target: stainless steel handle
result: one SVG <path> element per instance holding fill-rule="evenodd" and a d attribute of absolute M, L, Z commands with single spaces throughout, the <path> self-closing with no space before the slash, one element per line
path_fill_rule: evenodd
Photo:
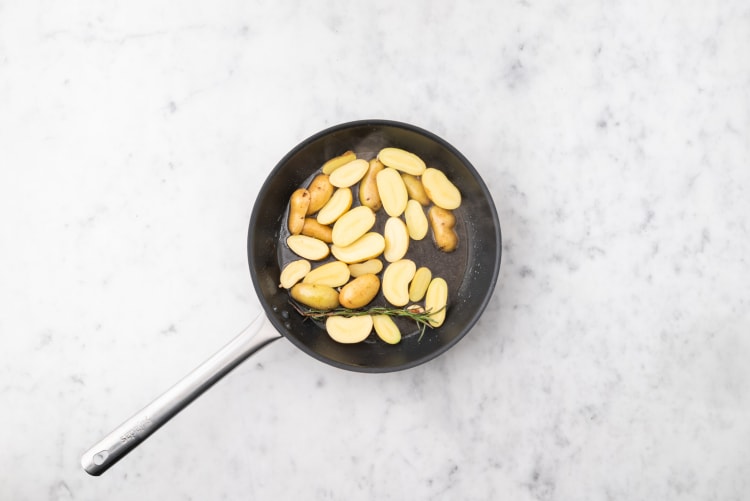
<path fill-rule="evenodd" d="M 127 420 L 82 455 L 81 464 L 84 470 L 91 475 L 100 475 L 108 469 L 184 408 L 248 357 L 281 336 L 273 329 L 261 329 L 268 321 L 262 311 L 250 325 L 225 346 L 176 384 Z"/>

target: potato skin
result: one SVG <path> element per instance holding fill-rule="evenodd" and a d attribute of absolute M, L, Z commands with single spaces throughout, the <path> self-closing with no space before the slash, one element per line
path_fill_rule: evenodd
<path fill-rule="evenodd" d="M 456 219 L 452 211 L 435 206 L 429 209 L 429 219 L 432 229 L 434 242 L 438 249 L 444 252 L 452 252 L 458 247 L 458 237 L 454 229 L 456 223 Z"/>
<path fill-rule="evenodd" d="M 361 180 L 359 190 L 359 199 L 361 204 L 368 207 L 376 212 L 382 207 L 382 203 L 377 186 L 376 179 L 377 174 L 385 167 L 377 158 L 370 161 L 369 167 L 365 177 Z"/>
<path fill-rule="evenodd" d="M 298 235 L 302 230 L 306 213 L 310 203 L 310 194 L 308 190 L 303 188 L 301 188 L 292 193 L 290 200 L 290 205 L 288 223 L 288 229 L 292 235 Z"/>
<path fill-rule="evenodd" d="M 322 310 L 330 310 L 339 307 L 339 294 L 334 288 L 324 285 L 308 283 L 298 283 L 292 287 L 290 292 L 292 297 L 297 301 L 311 308 Z"/>
<path fill-rule="evenodd" d="M 420 203 L 421 205 L 426 206 L 430 205 L 430 200 L 427 195 L 420 179 L 410 174 L 401 173 L 402 178 L 406 187 L 409 198 L 413 199 Z"/>
<path fill-rule="evenodd" d="M 343 307 L 351 309 L 362 308 L 371 302 L 377 294 L 380 288 L 380 280 L 375 274 L 364 274 L 351 281 L 342 288 L 339 294 L 339 302 Z"/>
<path fill-rule="evenodd" d="M 310 194 L 310 202 L 306 212 L 307 216 L 313 214 L 320 210 L 328 201 L 334 193 L 334 186 L 330 183 L 328 174 L 320 174 L 314 178 L 307 189 Z"/>
<path fill-rule="evenodd" d="M 300 234 L 319 239 L 327 243 L 332 243 L 332 228 L 329 226 L 321 224 L 314 218 L 309 217 L 304 219 L 304 223 Z"/>

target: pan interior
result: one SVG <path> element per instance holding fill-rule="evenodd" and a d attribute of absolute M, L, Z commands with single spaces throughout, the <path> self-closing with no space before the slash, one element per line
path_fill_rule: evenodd
<path fill-rule="evenodd" d="M 320 360 L 340 368 L 365 372 L 385 372 L 405 369 L 425 362 L 446 351 L 466 334 L 477 320 L 491 296 L 499 269 L 501 249 L 499 224 L 494 204 L 487 189 L 472 166 L 458 151 L 444 141 L 428 132 L 410 125 L 388 121 L 362 121 L 335 126 L 304 141 L 283 158 L 271 173 L 260 191 L 253 210 L 248 236 L 248 258 L 255 288 L 270 320 L 280 332 L 302 350 Z M 449 305 L 445 323 L 438 329 L 428 329 L 420 341 L 415 323 L 407 320 L 398 322 L 404 338 L 398 345 L 388 345 L 378 340 L 374 334 L 365 342 L 351 345 L 340 344 L 330 339 L 320 325 L 299 315 L 290 305 L 288 293 L 278 287 L 280 264 L 297 258 L 285 247 L 287 205 L 292 192 L 307 183 L 325 161 L 351 149 L 361 158 L 372 159 L 380 149 L 387 146 L 399 147 L 413 152 L 423 158 L 427 164 L 440 168 L 462 192 L 462 205 L 455 212 L 460 243 L 456 252 L 447 254 L 436 250 L 429 235 L 421 242 L 411 242 L 407 257 L 431 269 L 434 276 L 442 276 L 449 283 Z M 380 211 L 375 231 L 381 231 L 386 218 L 384 211 Z M 384 304 L 381 297 L 372 302 Z"/>

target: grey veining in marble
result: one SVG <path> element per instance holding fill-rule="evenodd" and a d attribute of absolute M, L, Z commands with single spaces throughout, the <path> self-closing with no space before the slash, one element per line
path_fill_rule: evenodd
<path fill-rule="evenodd" d="M 740 0 L 677 3 L 664 1 L 376 2 L 217 1 L 219 2 L 0 2 L 0 384 L 0 500 L 289 499 L 741 500 L 750 493 L 750 312 L 750 191 L 750 5 Z M 377 376 L 349 373 L 321 364 L 281 340 L 250 359 L 101 478 L 88 477 L 78 463 L 82 451 L 229 340 L 259 309 L 247 270 L 245 244 L 249 214 L 261 182 L 279 159 L 300 140 L 330 125 L 365 117 L 407 121 L 443 136 L 469 157 L 493 193 L 504 232 L 503 263 L 496 293 L 477 327 L 452 350 L 432 362 L 408 371 Z"/>

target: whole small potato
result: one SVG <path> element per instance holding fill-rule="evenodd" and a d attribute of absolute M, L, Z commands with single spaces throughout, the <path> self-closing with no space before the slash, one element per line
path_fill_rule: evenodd
<path fill-rule="evenodd" d="M 311 182 L 307 189 L 310 194 L 310 202 L 306 212 L 307 216 L 313 214 L 320 210 L 328 201 L 334 193 L 334 186 L 330 183 L 328 175 L 322 174 L 318 174 Z"/>
<path fill-rule="evenodd" d="M 291 195 L 288 223 L 288 229 L 292 235 L 299 235 L 303 226 L 306 213 L 310 203 L 310 195 L 309 191 L 303 188 L 300 188 Z"/>
<path fill-rule="evenodd" d="M 334 288 L 329 286 L 311 283 L 297 283 L 292 287 L 290 292 L 292 297 L 297 301 L 311 308 L 322 310 L 330 310 L 339 307 L 339 294 Z"/>
<path fill-rule="evenodd" d="M 371 302 L 377 294 L 380 288 L 380 280 L 375 274 L 364 274 L 351 281 L 342 288 L 339 294 L 339 302 L 343 307 L 351 309 L 362 308 Z"/>

